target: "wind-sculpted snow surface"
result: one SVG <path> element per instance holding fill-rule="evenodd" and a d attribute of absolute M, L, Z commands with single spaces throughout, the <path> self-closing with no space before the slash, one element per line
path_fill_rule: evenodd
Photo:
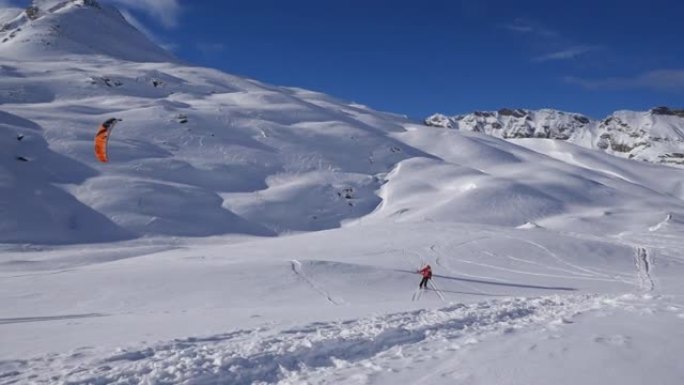
<path fill-rule="evenodd" d="M 231 233 L 265 235 L 339 227 L 345 219 L 358 217 L 373 210 L 379 201 L 374 192 L 382 182 L 376 175 L 388 171 L 397 161 L 422 154 L 387 136 L 388 132 L 403 130 L 401 119 L 305 90 L 278 88 L 202 68 L 179 65 L 127 23 L 117 11 L 93 1 L 68 1 L 41 2 L 8 22 L 4 12 L 5 34 L 16 35 L 1 44 L 0 93 L 3 154 L 17 154 L 3 159 L 2 168 L 26 167 L 47 169 L 73 178 L 64 182 L 39 177 L 34 183 L 64 183 L 62 193 L 111 221 L 116 228 L 111 231 L 84 217 L 78 228 L 101 228 L 99 237 L 76 233 L 53 221 L 40 224 L 19 219 L 22 210 L 10 210 L 1 218 L 4 242 L 28 241 L 26 228 L 36 224 L 33 242 L 68 243 L 115 240 L 125 236 L 160 235 L 201 236 Z M 99 124 L 112 116 L 121 119 L 109 140 L 109 164 L 95 164 L 92 140 Z M 52 152 L 70 160 L 45 164 L 46 154 Z M 26 143 L 37 140 L 45 140 L 50 152 Z M 54 199 L 45 204 L 59 206 L 64 199 Z M 37 206 L 36 211 L 49 211 L 47 207 Z M 27 180 L 34 176 L 26 173 L 21 178 Z M 19 144 L 17 137 L 27 137 Z"/>
<path fill-rule="evenodd" d="M 666 215 L 662 210 L 671 208 L 679 212 L 683 206 L 681 188 L 684 175 L 681 170 L 622 159 L 550 139 L 521 139 L 514 145 L 483 135 L 431 127 L 407 126 L 407 131 L 391 135 L 414 148 L 428 151 L 437 158 L 413 158 L 399 163 L 386 177 L 388 181 L 379 192 L 382 202 L 374 212 L 363 218 L 364 222 L 390 219 L 400 221 L 433 220 L 491 224 L 516 227 L 531 223 L 547 228 L 572 231 L 592 231 L 588 229 L 630 227 L 631 220 L 624 220 L 623 214 L 634 219 L 636 223 L 642 221 L 636 217 L 650 217 L 649 221 L 656 221 Z"/>
<path fill-rule="evenodd" d="M 77 184 L 97 174 L 94 169 L 52 150 L 43 137 L 42 127 L 34 122 L 9 113 L 0 111 L 0 221 L 0 242 L 23 242 L 56 243 L 79 241 L 92 242 L 97 241 L 123 239 L 132 235 L 117 226 L 106 217 L 59 188 L 56 184 Z"/>
<path fill-rule="evenodd" d="M 369 374 L 390 370 L 396 360 L 416 360 L 425 354 L 425 349 L 439 341 L 440 347 L 432 349 L 431 355 L 444 357 L 462 346 L 475 343 L 479 340 L 532 327 L 546 327 L 555 322 L 569 322 L 579 314 L 602 306 L 602 299 L 588 296 L 526 298 L 495 300 L 466 305 L 461 304 L 430 310 L 421 310 L 346 321 L 326 323 L 318 322 L 300 327 L 282 330 L 258 329 L 237 331 L 214 336 L 189 338 L 137 348 L 128 348 L 96 357 L 90 348 L 70 356 L 49 356 L 26 361 L 6 362 L 0 364 L 0 378 L 21 382 L 29 379 L 36 384 L 184 384 L 215 384 L 296 383 L 304 383 L 325 375 L 334 381 L 336 372 L 344 372 L 353 368 Z"/>

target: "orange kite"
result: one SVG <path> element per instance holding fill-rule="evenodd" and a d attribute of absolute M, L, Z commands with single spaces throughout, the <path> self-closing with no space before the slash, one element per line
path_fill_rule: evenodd
<path fill-rule="evenodd" d="M 108 162 L 107 149 L 107 145 L 110 134 L 116 123 L 121 120 L 115 118 L 111 118 L 101 124 L 95 137 L 94 143 L 95 149 L 95 154 L 98 160 L 104 163 Z"/>

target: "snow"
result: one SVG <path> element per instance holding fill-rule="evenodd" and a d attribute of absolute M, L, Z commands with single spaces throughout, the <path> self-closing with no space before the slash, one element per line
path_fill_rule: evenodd
<path fill-rule="evenodd" d="M 439 384 L 601 384 L 680 383 L 684 309 L 684 240 L 684 170 L 621 158 L 563 141 L 547 139 L 501 139 L 477 133 L 419 125 L 405 118 L 302 89 L 277 87 L 176 61 L 139 35 L 111 8 L 77 0 L 44 2 L 41 17 L 31 21 L 3 11 L 0 20 L 24 23 L 13 39 L 0 44 L 0 332 L 0 384 Z M 110 163 L 100 164 L 94 159 L 92 141 L 97 125 L 109 117 L 121 118 L 109 142 Z M 419 291 L 416 270 L 429 262 L 435 274 L 429 290 Z M 82 33 L 99 19 L 108 35 Z M 99 47 L 104 38 L 139 43 Z M 44 35 L 56 24 L 75 34 Z M 676 115 L 656 118 L 676 122 Z"/>
<path fill-rule="evenodd" d="M 0 23 L 4 24 L 5 23 L 10 21 L 16 18 L 23 10 L 19 8 L 7 7 L 9 8 L 0 8 Z"/>
<path fill-rule="evenodd" d="M 165 62 L 174 60 L 173 56 L 157 46 L 124 20 L 123 16 L 115 9 L 106 5 L 101 5 L 91 0 L 45 0 L 32 3 L 38 9 L 36 19 L 32 22 L 25 13 L 6 23 L 6 27 L 0 29 L 0 58 L 21 58 L 27 60 L 44 58 L 61 59 L 65 53 L 74 54 L 106 55 L 124 60 Z M 3 55 L 8 51 L 12 52 L 9 57 Z"/>

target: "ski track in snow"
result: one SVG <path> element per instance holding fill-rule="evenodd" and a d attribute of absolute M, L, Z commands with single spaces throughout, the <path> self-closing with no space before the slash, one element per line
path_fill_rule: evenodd
<path fill-rule="evenodd" d="M 560 278 L 572 279 L 585 280 L 590 280 L 612 282 L 617 281 L 614 279 L 593 277 L 575 276 L 570 276 L 550 274 L 536 273 L 531 272 L 523 270 L 512 269 L 490 264 L 476 262 L 470 260 L 460 259 L 459 262 L 470 264 L 476 266 L 485 267 L 490 269 L 503 271 L 509 273 L 514 273 L 524 275 L 537 276 L 541 277 Z M 494 256 L 494 254 L 488 253 L 484 253 L 486 254 Z M 484 278 L 491 279 L 488 277 L 482 277 Z"/>
<path fill-rule="evenodd" d="M 456 272 L 443 262 L 441 257 L 437 257 L 435 262 L 437 266 L 438 266 L 444 269 L 451 274 L 456 274 Z M 475 294 L 486 295 L 491 295 L 493 294 L 487 293 L 477 288 L 476 286 L 467 284 L 463 282 L 459 282 L 459 284 L 464 286 L 471 290 L 474 290 Z"/>
<path fill-rule="evenodd" d="M 454 249 L 458 248 L 462 246 L 482 240 L 488 239 L 491 237 L 482 237 L 464 241 L 449 247 L 449 253 L 452 253 Z M 446 264 L 442 261 L 442 257 L 437 256 L 435 260 L 435 264 L 443 268 L 451 274 L 458 274 Z M 458 283 L 462 285 L 473 291 L 477 294 L 486 295 L 492 295 L 479 289 L 475 286 L 467 284 L 463 282 Z M 467 274 L 459 273 L 462 275 L 469 276 L 475 278 L 484 278 L 480 277 L 471 276 Z M 431 251 L 436 252 L 434 245 L 431 247 Z M 498 281 L 498 278 L 493 280 Z"/>
<path fill-rule="evenodd" d="M 651 253 L 649 253 L 644 247 L 638 247 L 635 252 L 635 263 L 637 271 L 637 277 L 639 285 L 642 291 L 647 292 L 652 292 L 655 288 L 655 283 L 652 276 L 651 272 L 653 264 Z"/>
<path fill-rule="evenodd" d="M 67 320 L 87 318 L 103 317 L 107 316 L 106 314 L 96 313 L 90 313 L 86 314 L 71 314 L 67 315 L 45 316 L 24 317 L 6 318 L 0 318 L 0 325 L 9 324 L 24 323 L 43 322 L 59 320 Z"/>
<path fill-rule="evenodd" d="M 336 376 L 339 370 L 350 369 L 369 376 L 376 372 L 388 370 L 397 359 L 406 359 L 413 362 L 424 356 L 427 345 L 431 346 L 431 357 L 448 356 L 462 345 L 472 344 L 493 335 L 508 334 L 527 327 L 554 327 L 568 322 L 573 316 L 611 304 L 613 299 L 592 295 L 556 296 L 492 300 L 471 304 L 457 304 L 438 309 L 426 309 L 339 322 L 318 322 L 287 330 L 270 330 L 266 329 L 244 330 L 202 338 L 192 338 L 111 352 L 97 352 L 89 348 L 80 349 L 69 355 L 49 355 L 32 359 L 0 362 L 0 385 L 23 383 L 77 385 L 190 384 L 199 385 L 220 384 L 243 385 L 258 383 L 263 384 L 306 383 L 310 376 Z"/>
<path fill-rule="evenodd" d="M 291 267 L 294 273 L 303 280 L 317 292 L 321 294 L 328 302 L 334 305 L 339 305 L 344 304 L 344 300 L 336 298 L 328 293 L 322 286 L 315 281 L 304 272 L 301 262 L 297 260 L 291 260 Z"/>
<path fill-rule="evenodd" d="M 578 279 L 612 282 L 621 282 L 629 284 L 633 284 L 633 282 L 622 278 L 618 276 L 608 274 L 574 264 L 567 261 L 546 247 L 536 242 L 520 238 L 503 235 L 504 238 L 523 243 L 528 244 L 545 252 L 545 254 L 558 263 L 571 269 L 572 270 L 527 260 L 506 255 L 504 257 L 518 262 L 522 262 L 543 267 L 549 270 L 568 273 L 564 275 L 537 273 L 514 269 L 477 262 L 471 260 L 456 258 L 458 262 L 519 274 L 549 277 L 555 278 Z M 489 237 L 484 237 L 463 242 L 455 245 L 450 248 L 450 252 L 459 247 L 485 239 L 489 239 Z M 438 256 L 436 264 L 455 274 L 455 272 L 450 268 Z M 501 257 L 497 254 L 486 251 L 482 251 L 483 254 L 496 258 Z M 472 276 L 476 278 L 484 278 L 494 280 L 499 280 L 492 277 L 480 277 Z"/>
<path fill-rule="evenodd" d="M 604 277 L 609 278 L 609 276 L 605 274 L 597 272 L 591 269 L 586 268 L 569 262 L 559 256 L 555 253 L 539 243 L 528 240 L 518 238 L 508 237 L 510 239 L 529 244 L 542 250 L 548 255 L 559 263 L 567 266 L 579 271 L 589 274 L 589 276 L 600 277 Z"/>

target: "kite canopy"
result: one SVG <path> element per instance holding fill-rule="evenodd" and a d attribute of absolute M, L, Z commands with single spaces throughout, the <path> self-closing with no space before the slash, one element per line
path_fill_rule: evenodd
<path fill-rule="evenodd" d="M 115 125 L 121 119 L 111 118 L 102 123 L 99 128 L 94 141 L 95 154 L 98 160 L 104 163 L 108 162 L 107 149 L 107 145 L 110 134 L 113 129 Z"/>

